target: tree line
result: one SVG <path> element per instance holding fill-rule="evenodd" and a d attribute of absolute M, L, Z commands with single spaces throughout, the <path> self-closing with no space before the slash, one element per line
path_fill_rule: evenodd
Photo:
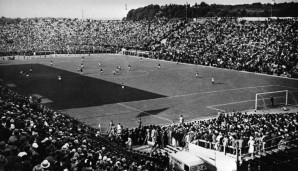
<path fill-rule="evenodd" d="M 258 3 L 237 5 L 226 5 L 212 4 L 210 5 L 204 2 L 199 3 L 201 4 L 195 4 L 192 6 L 188 4 L 180 5 L 176 4 L 172 4 L 161 6 L 152 4 L 147 6 L 136 9 L 130 10 L 124 20 L 132 20 L 136 21 L 141 20 L 151 20 L 157 18 L 164 17 L 170 19 L 177 18 L 184 19 L 203 17 L 272 17 L 298 17 L 298 3 L 294 2 L 289 3 L 267 4 Z"/>

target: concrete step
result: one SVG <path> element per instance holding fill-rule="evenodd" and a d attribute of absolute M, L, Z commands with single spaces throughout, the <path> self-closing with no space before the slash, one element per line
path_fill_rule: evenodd
<path fill-rule="evenodd" d="M 281 150 L 278 149 L 274 149 L 271 151 L 276 153 Z"/>
<path fill-rule="evenodd" d="M 165 146 L 170 149 L 171 149 L 171 150 L 176 152 L 180 151 L 182 151 L 177 148 L 170 145 Z"/>
<path fill-rule="evenodd" d="M 147 145 L 141 145 L 139 146 L 133 146 L 133 150 L 140 152 L 138 153 L 144 153 L 142 154 L 146 153 L 150 153 L 152 149 L 151 150 L 151 146 Z M 171 153 L 175 152 L 173 150 L 168 148 L 164 148 L 164 149 L 159 148 L 155 151 L 158 152 L 160 152 L 164 154 L 167 153 Z"/>
<path fill-rule="evenodd" d="M 175 153 L 177 152 L 171 149 L 172 148 L 165 147 L 164 150 L 168 153 Z"/>
<path fill-rule="evenodd" d="M 140 146 L 134 146 L 133 149 L 134 150 L 141 152 L 150 153 L 151 149 L 151 146 L 147 145 L 142 145 Z"/>
<path fill-rule="evenodd" d="M 178 150 L 182 151 L 183 149 L 183 147 L 176 147 Z"/>

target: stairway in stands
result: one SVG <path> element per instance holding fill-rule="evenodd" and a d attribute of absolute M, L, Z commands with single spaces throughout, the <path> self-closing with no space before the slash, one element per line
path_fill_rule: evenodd
<path fill-rule="evenodd" d="M 165 145 L 167 146 L 163 148 L 159 148 L 155 151 L 160 152 L 164 154 L 176 153 L 176 152 L 184 150 L 181 148 L 183 147 L 174 147 L 170 145 Z M 150 154 L 152 148 L 151 147 L 153 146 L 147 145 L 143 145 L 139 146 L 134 146 L 133 149 L 135 151 L 137 151 L 141 153 L 146 153 Z"/>

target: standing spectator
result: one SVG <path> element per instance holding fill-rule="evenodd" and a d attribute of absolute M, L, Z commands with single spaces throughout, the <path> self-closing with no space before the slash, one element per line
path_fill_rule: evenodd
<path fill-rule="evenodd" d="M 131 136 L 128 136 L 128 138 L 126 142 L 126 144 L 129 150 L 132 150 L 132 140 Z"/>
<path fill-rule="evenodd" d="M 217 149 L 216 144 L 217 146 L 216 142 L 217 134 L 216 136 L 216 131 L 213 131 L 212 138 L 212 145 L 213 143 L 212 148 L 216 150 Z"/>
<path fill-rule="evenodd" d="M 122 131 L 122 125 L 119 123 L 118 122 L 117 129 L 117 134 L 120 135 L 121 135 Z"/>
<path fill-rule="evenodd" d="M 157 137 L 157 131 L 155 126 L 153 126 L 153 129 L 151 131 L 151 136 L 153 144 L 155 144 Z"/>
<path fill-rule="evenodd" d="M 162 128 L 161 133 L 162 145 L 161 143 L 162 147 L 163 149 L 167 144 L 167 140 L 168 140 L 167 136 L 167 132 L 166 132 L 165 128 L 166 127 Z"/>
<path fill-rule="evenodd" d="M 227 153 L 228 149 L 229 140 L 227 135 L 225 135 L 223 139 L 223 146 L 224 150 L 223 148 L 225 155 Z"/>
<path fill-rule="evenodd" d="M 234 137 L 235 136 L 230 136 L 230 139 L 231 145 L 233 149 L 232 150 L 232 154 L 236 155 L 234 154 L 236 154 L 237 143 Z M 239 153 L 239 152 L 238 151 L 238 153 Z"/>
<path fill-rule="evenodd" d="M 252 136 L 250 136 L 248 143 L 249 148 L 248 153 L 251 154 L 252 157 L 254 153 L 254 148 L 255 142 Z"/>
<path fill-rule="evenodd" d="M 114 125 L 113 120 L 111 120 L 108 126 L 109 126 L 109 130 L 108 133 L 109 135 L 114 128 Z"/>
<path fill-rule="evenodd" d="M 170 125 L 167 130 L 167 141 L 168 139 L 167 144 L 172 145 L 172 128 Z"/>
<path fill-rule="evenodd" d="M 221 151 L 221 145 L 222 139 L 223 137 L 221 132 L 220 132 L 216 139 L 216 146 L 215 144 L 216 150 Z"/>
<path fill-rule="evenodd" d="M 142 126 L 142 122 L 141 118 L 139 118 L 138 123 L 138 128 L 140 129 Z"/>
<path fill-rule="evenodd" d="M 101 135 L 102 131 L 100 122 L 98 125 L 98 134 Z"/>
<path fill-rule="evenodd" d="M 151 137 L 150 130 L 148 127 L 146 130 L 146 136 L 143 144 L 147 144 L 148 142 L 148 140 L 149 142 Z"/>
<path fill-rule="evenodd" d="M 182 125 L 184 124 L 184 119 L 182 114 L 179 118 L 179 122 L 181 126 Z"/>

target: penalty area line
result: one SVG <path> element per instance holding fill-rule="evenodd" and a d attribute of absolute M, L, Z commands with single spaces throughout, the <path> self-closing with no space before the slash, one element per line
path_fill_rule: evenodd
<path fill-rule="evenodd" d="M 160 119 L 162 119 L 170 122 L 171 124 L 172 122 L 172 120 L 158 116 L 150 114 L 150 113 L 137 109 L 123 104 L 121 103 L 116 103 L 119 105 L 133 110 L 147 114 L 151 115 Z"/>
<path fill-rule="evenodd" d="M 190 94 L 178 95 L 167 97 L 165 97 L 170 99 L 171 98 L 184 97 L 197 95 L 204 94 L 220 93 L 221 92 L 240 90 L 247 89 L 254 89 L 263 87 L 267 87 L 278 86 L 276 85 L 264 85 L 266 86 L 261 86 L 249 87 L 245 87 L 239 88 L 229 89 L 214 91 L 203 92 L 195 93 Z"/>

